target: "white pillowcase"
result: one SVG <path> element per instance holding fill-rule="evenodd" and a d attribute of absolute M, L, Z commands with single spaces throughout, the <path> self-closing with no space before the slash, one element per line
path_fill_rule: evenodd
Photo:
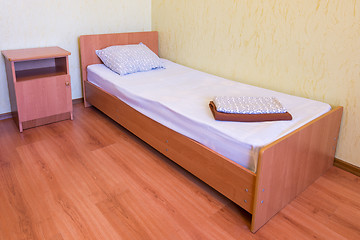
<path fill-rule="evenodd" d="M 120 45 L 112 46 L 105 48 L 101 50 L 96 50 L 96 54 L 102 61 L 105 65 L 113 71 L 121 75 L 124 75 L 137 72 L 141 72 L 159 68 L 165 68 L 161 61 L 159 57 L 145 45 L 142 43 L 131 45 Z"/>

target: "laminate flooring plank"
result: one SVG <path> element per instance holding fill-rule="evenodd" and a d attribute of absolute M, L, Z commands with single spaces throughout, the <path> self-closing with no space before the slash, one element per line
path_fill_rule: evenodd
<path fill-rule="evenodd" d="M 0 226 L 4 226 L 4 232 L 1 230 L 0 239 L 38 239 L 39 237 L 35 228 L 36 226 L 36 222 L 34 214 L 28 202 L 28 190 L 23 188 L 23 182 L 24 178 L 22 175 L 23 169 L 23 165 L 21 161 L 18 161 L 16 154 L 14 154 L 14 161 L 5 165 L 1 165 L 1 170 L 0 179 L 2 187 L 1 186 L 2 193 L 0 194 L 1 198 L 1 205 L 6 209 L 2 209 L 0 217 Z"/>
<path fill-rule="evenodd" d="M 29 144 L 18 148 L 19 153 L 32 169 L 32 174 L 38 177 L 33 177 L 33 179 L 26 178 L 23 180 L 24 188 L 30 190 L 28 191 L 23 190 L 23 192 L 27 192 L 30 205 L 36 210 L 41 210 L 46 213 L 50 213 L 54 217 L 56 226 L 64 230 L 66 230 L 61 233 L 70 238 L 77 239 L 75 238 L 91 239 L 91 229 L 87 226 L 87 222 L 82 217 L 78 209 L 82 205 L 75 205 L 74 202 L 69 195 L 74 193 L 74 185 L 71 174 L 67 170 L 63 168 L 64 164 L 59 164 L 59 158 L 53 148 L 48 147 L 48 141 Z M 43 221 L 44 217 L 40 219 L 36 219 L 35 221 Z M 24 172 L 21 176 L 27 176 Z M 44 218 L 48 219 L 49 217 Z"/>
<path fill-rule="evenodd" d="M 315 182 L 309 190 L 304 192 L 301 196 L 292 203 L 293 206 L 319 222 L 326 220 L 326 226 L 332 231 L 342 235 L 348 239 L 360 239 L 360 227 L 358 223 L 360 222 L 360 195 L 359 191 L 356 192 L 348 189 L 349 182 L 346 186 L 341 185 L 336 182 L 330 181 L 326 178 L 327 174 L 324 177 Z"/>
<path fill-rule="evenodd" d="M 103 237 L 103 239 L 115 239 L 119 237 L 112 229 L 106 228 L 108 224 L 106 220 L 88 196 L 95 192 L 101 191 L 94 182 L 93 176 L 84 168 L 82 162 L 90 158 L 88 154 L 85 158 L 81 152 L 75 153 L 76 151 L 65 152 L 62 148 L 63 141 L 51 141 L 42 144 L 36 147 L 41 154 L 45 156 L 47 149 L 52 149 L 51 154 L 48 158 L 52 159 L 51 164 L 49 164 L 47 168 L 52 172 L 52 178 L 62 180 L 55 183 L 52 181 L 52 197 L 55 198 L 56 205 L 51 207 L 50 209 L 60 207 L 59 212 L 62 216 L 67 215 L 69 221 L 73 221 L 75 228 L 70 229 L 70 232 L 74 232 L 76 238 L 95 239 L 94 237 L 89 237 L 92 236 Z M 40 165 L 43 170 L 44 164 L 42 162 Z"/>
<path fill-rule="evenodd" d="M 220 209 L 210 217 L 212 225 L 219 229 L 221 229 L 229 234 L 230 238 L 232 238 L 235 236 L 242 236 L 238 238 L 240 239 L 247 240 L 256 239 L 254 234 L 249 234 L 249 231 L 251 219 L 251 215 L 241 208 L 234 203 L 230 202 Z M 220 218 L 223 221 L 219 221 Z"/>
<path fill-rule="evenodd" d="M 126 193 L 126 196 L 134 196 L 133 202 L 143 202 L 144 205 L 150 205 L 141 213 L 145 219 L 148 213 L 154 218 L 154 229 L 158 228 L 155 223 L 158 223 L 169 232 L 172 225 L 177 226 L 186 225 L 188 229 L 192 228 L 191 232 L 195 232 L 197 237 L 205 234 L 197 229 L 196 225 L 205 225 L 207 215 L 214 211 L 210 208 L 205 209 L 201 206 L 209 206 L 209 199 L 198 197 L 194 203 L 193 193 L 184 191 L 184 185 L 180 184 L 176 181 L 164 181 L 156 177 L 159 175 L 166 179 L 171 179 L 171 175 L 167 171 L 161 164 L 157 164 L 144 158 L 143 153 L 140 146 L 138 147 L 139 151 L 129 156 L 125 155 L 127 151 L 122 151 L 121 147 L 116 145 L 112 145 L 100 150 L 96 150 L 98 158 L 102 158 L 106 166 L 108 161 L 114 161 L 122 167 L 115 172 L 124 177 L 129 188 L 129 190 L 116 196 L 119 205 L 119 197 Z M 205 215 L 205 218 L 201 220 L 197 217 L 193 220 L 193 216 Z M 158 175 L 149 174 L 149 172 L 156 172 Z M 151 232 L 161 232 L 159 229 Z M 175 206 L 181 206 L 180 210 Z M 187 214 L 187 212 L 193 212 L 193 214 Z M 199 221 L 197 223 L 190 221 Z M 180 191 L 173 191 L 177 189 Z M 133 213 L 137 216 L 139 214 Z M 199 213 L 196 211 L 202 211 Z"/>

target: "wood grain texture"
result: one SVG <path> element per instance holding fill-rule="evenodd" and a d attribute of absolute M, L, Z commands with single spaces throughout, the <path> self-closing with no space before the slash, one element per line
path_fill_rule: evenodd
<path fill-rule="evenodd" d="M 263 154 L 259 159 L 268 167 L 258 168 L 256 176 L 244 168 L 215 153 L 206 147 L 199 144 L 186 137 L 176 133 L 135 111 L 118 99 L 90 83 L 86 80 L 87 64 L 96 61 L 100 61 L 95 54 L 93 44 L 99 45 L 107 43 L 113 39 L 122 39 L 120 42 L 127 38 L 128 34 L 120 33 L 102 39 L 104 35 L 80 36 L 80 43 L 81 53 L 85 56 L 82 65 L 85 107 L 92 104 L 155 148 L 229 198 L 253 215 L 251 230 L 255 232 L 275 214 L 318 177 L 326 171 L 334 157 L 341 119 L 342 108 L 335 109 L 309 123 L 279 140 L 262 149 L 267 149 L 267 152 L 276 152 L 276 154 Z M 274 179 L 279 179 L 286 184 L 286 188 L 282 187 L 274 187 L 270 199 L 280 201 L 272 205 L 264 200 L 262 190 L 268 179 L 273 184 L 278 184 L 278 180 L 272 181 L 271 175 L 277 175 Z M 157 46 L 157 33 L 149 32 L 134 34 L 140 42 L 142 37 Z M 285 169 L 293 172 L 299 168 L 304 168 L 299 170 L 305 177 L 298 175 L 294 178 L 291 174 L 283 175 L 275 162 L 286 163 Z M 304 156 L 307 164 L 301 164 L 300 156 Z M 309 144 L 315 139 L 320 141 L 313 145 Z M 302 146 L 300 150 L 291 146 L 296 145 Z M 322 131 L 326 133 L 331 132 L 331 136 L 324 135 Z M 201 161 L 192 161 L 200 157 Z M 256 189 L 254 189 L 256 180 Z M 334 123 L 329 125 L 328 122 Z M 300 139 L 297 135 L 301 135 Z"/>
<path fill-rule="evenodd" d="M 261 149 L 259 157 L 257 178 L 256 183 L 254 209 L 251 229 L 255 232 L 288 203 L 304 190 L 333 165 L 334 157 L 340 128 L 340 124 L 343 108 L 339 107 L 298 129 L 292 133 Z"/>
<path fill-rule="evenodd" d="M 150 32 L 143 32 L 125 33 L 117 34 L 119 33 L 109 34 L 85 35 L 80 36 L 79 40 L 80 44 L 81 70 L 83 86 L 84 95 L 84 102 L 85 106 L 89 106 L 86 100 L 85 88 L 84 82 L 87 81 L 87 66 L 94 64 L 102 63 L 100 59 L 96 56 L 95 50 L 102 49 L 109 46 L 116 45 L 137 44 L 142 42 L 154 52 L 158 55 L 158 33 L 154 31 Z"/>
<path fill-rule="evenodd" d="M 19 125 L 19 120 L 17 104 L 15 89 L 15 73 L 14 62 L 9 61 L 7 58 L 4 58 L 8 85 L 9 97 L 11 108 L 11 110 L 12 116 L 15 122 Z"/>
<path fill-rule="evenodd" d="M 19 71 L 16 72 L 17 77 L 16 78 L 18 82 L 21 81 L 25 81 L 34 79 L 50 77 L 57 76 L 65 75 L 68 74 L 64 71 L 59 71 L 55 68 L 57 67 L 46 67 L 48 68 L 43 68 L 27 70 Z"/>
<path fill-rule="evenodd" d="M 49 120 L 54 119 L 57 121 L 64 119 L 63 115 L 69 115 L 73 120 L 72 107 L 71 84 L 69 72 L 68 59 L 69 52 L 58 47 L 47 47 L 43 48 L 38 48 L 11 50 L 2 51 L 5 61 L 11 107 L 13 118 L 18 125 L 21 133 L 26 128 L 35 126 L 42 123 L 49 123 Z"/>
<path fill-rule="evenodd" d="M 30 128 L 47 124 L 51 123 L 65 120 L 70 119 L 72 119 L 71 113 L 70 112 L 66 112 L 64 113 L 52 115 L 45 117 L 35 119 L 22 122 L 22 125 L 23 129 L 27 129 Z"/>
<path fill-rule="evenodd" d="M 12 118 L 12 116 L 11 112 L 6 113 L 0 114 L 0 121 L 3 120 L 10 118 Z M 76 104 L 82 103 L 84 102 L 83 98 L 79 98 L 75 99 L 72 99 L 72 103 L 73 105 Z"/>
<path fill-rule="evenodd" d="M 360 167 L 358 167 L 349 163 L 346 162 L 339 159 L 335 158 L 334 162 L 334 166 L 338 167 L 339 168 L 349 172 L 357 176 L 360 176 Z"/>
<path fill-rule="evenodd" d="M 127 129 L 187 170 L 208 184 L 251 213 L 253 208 L 253 193 L 255 181 L 255 174 L 249 170 L 224 157 L 212 150 L 170 129 L 143 115 L 130 107 L 115 97 L 103 91 L 89 82 L 84 82 L 89 103 L 99 109 Z"/>
<path fill-rule="evenodd" d="M 50 58 L 59 57 L 64 57 L 70 55 L 71 53 L 59 47 L 53 47 L 31 48 L 26 49 L 4 50 L 2 52 L 3 55 L 11 61 L 22 61 L 33 60 Z"/>
<path fill-rule="evenodd" d="M 206 147 L 163 126 L 136 111 L 115 97 L 103 91 L 89 82 L 84 82 L 89 103 L 98 108 L 117 122 L 183 167 L 249 212 L 253 213 L 251 231 L 255 232 L 280 210 L 320 176 L 332 165 L 336 147 L 342 113 L 342 106 L 334 109 L 266 147 L 261 150 L 260 164 L 265 165 L 258 168 L 257 175 L 242 167 L 215 153 Z"/>
<path fill-rule="evenodd" d="M 22 81 L 17 83 L 17 90 L 18 94 L 17 98 L 18 106 L 18 111 L 22 114 L 19 114 L 19 119 L 21 122 L 54 115 L 73 111 L 72 110 L 71 87 L 66 85 L 66 81 L 70 83 L 70 75 L 61 75 L 47 78 L 35 79 L 28 81 Z"/>
<path fill-rule="evenodd" d="M 25 239 L 61 239 L 65 240 L 100 239 L 226 239 L 231 240 L 240 239 L 271 240 L 286 239 L 360 239 L 360 178 L 335 167 L 333 167 L 283 209 L 254 235 L 249 230 L 251 215 L 158 152 L 94 108 L 84 108 L 82 104 L 74 105 L 75 120 L 55 123 L 31 129 L 19 134 L 16 126 L 11 119 L 0 121 L 0 239 L 12 240 Z"/>

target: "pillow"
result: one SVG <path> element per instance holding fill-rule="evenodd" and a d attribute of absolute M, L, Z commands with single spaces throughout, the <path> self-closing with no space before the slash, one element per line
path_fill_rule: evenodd
<path fill-rule="evenodd" d="M 101 50 L 96 50 L 96 54 L 102 61 L 105 65 L 113 71 L 123 76 L 124 75 L 132 73 L 139 72 L 147 71 L 158 68 L 165 68 L 160 59 L 160 58 L 145 45 L 142 43 L 138 44 L 130 45 L 120 45 L 112 46 L 105 48 Z"/>

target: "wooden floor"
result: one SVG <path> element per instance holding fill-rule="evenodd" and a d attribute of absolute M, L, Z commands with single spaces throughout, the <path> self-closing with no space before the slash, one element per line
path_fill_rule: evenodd
<path fill-rule="evenodd" d="M 360 178 L 333 167 L 254 235 L 249 231 L 250 215 L 227 199 L 144 143 L 133 135 L 93 108 L 84 108 L 80 103 L 74 106 L 74 119 L 27 130 L 21 135 L 11 119 L 0 121 L 0 240 L 23 239 L 69 239 L 73 240 L 92 239 L 242 239 L 360 239 Z"/>

